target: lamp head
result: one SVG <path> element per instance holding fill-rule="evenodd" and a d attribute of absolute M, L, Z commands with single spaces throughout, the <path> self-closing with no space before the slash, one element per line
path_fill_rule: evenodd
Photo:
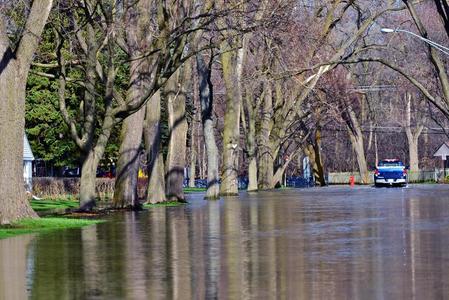
<path fill-rule="evenodd" d="M 394 33 L 396 30 L 395 29 L 387 28 L 382 28 L 379 30 L 383 33 Z"/>

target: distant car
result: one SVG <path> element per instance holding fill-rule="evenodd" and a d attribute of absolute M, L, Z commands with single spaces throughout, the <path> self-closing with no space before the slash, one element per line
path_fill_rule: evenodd
<path fill-rule="evenodd" d="M 80 177 L 81 173 L 80 172 L 80 168 L 74 168 L 64 167 L 62 172 L 62 176 L 65 177 Z"/>
<path fill-rule="evenodd" d="M 392 186 L 396 185 L 399 186 L 403 186 L 407 185 L 407 170 L 404 164 L 400 160 L 396 159 L 387 159 L 380 161 L 374 173 L 374 182 L 375 186 Z"/>
<path fill-rule="evenodd" d="M 113 178 L 115 177 L 115 168 L 110 168 L 105 170 L 105 169 L 98 168 L 96 173 L 96 177 Z"/>

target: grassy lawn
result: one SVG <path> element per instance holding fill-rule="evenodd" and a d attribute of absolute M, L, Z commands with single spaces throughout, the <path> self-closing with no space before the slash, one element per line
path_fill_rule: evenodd
<path fill-rule="evenodd" d="M 78 208 L 79 204 L 78 200 L 71 198 L 66 199 L 52 199 L 32 200 L 31 203 L 32 208 L 37 212 L 51 212 L 56 209 L 60 210 Z M 152 204 L 146 204 L 143 206 L 147 208 L 167 206 L 166 207 L 185 205 L 185 203 L 173 201 L 174 202 L 167 202 Z"/>
<path fill-rule="evenodd" d="M 173 201 L 171 202 L 164 202 L 153 204 L 144 204 L 143 207 L 146 208 L 163 207 L 170 207 L 181 206 L 186 204 L 188 203 Z"/>
<path fill-rule="evenodd" d="M 193 188 L 187 187 L 183 189 L 185 193 L 203 192 L 207 191 L 206 190 L 206 188 Z"/>
<path fill-rule="evenodd" d="M 64 209 L 75 208 L 79 207 L 79 202 L 73 198 L 68 198 L 66 199 L 51 199 L 33 200 L 31 201 L 31 205 L 33 209 L 37 212 L 50 211 L 50 210 L 59 209 Z"/>
<path fill-rule="evenodd" d="M 53 217 L 53 218 L 26 219 L 13 224 L 9 225 L 0 226 L 0 239 L 11 237 L 22 234 L 27 234 L 31 233 L 44 232 L 53 230 L 73 228 L 78 228 L 103 222 L 105 221 L 99 220 L 73 219 L 74 218 L 57 218 Z"/>

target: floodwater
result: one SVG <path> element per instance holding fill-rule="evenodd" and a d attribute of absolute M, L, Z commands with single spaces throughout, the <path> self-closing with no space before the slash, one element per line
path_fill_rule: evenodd
<path fill-rule="evenodd" d="M 0 299 L 260 299 L 449 299 L 449 186 L 421 185 L 407 188 L 335 187 L 277 191 L 252 194 L 242 193 L 240 199 L 233 198 L 217 201 L 202 201 L 202 194 L 189 195 L 190 204 L 180 207 L 163 207 L 136 213 L 129 212 L 111 215 L 106 223 L 85 228 L 58 231 L 36 235 L 26 235 L 0 241 Z"/>

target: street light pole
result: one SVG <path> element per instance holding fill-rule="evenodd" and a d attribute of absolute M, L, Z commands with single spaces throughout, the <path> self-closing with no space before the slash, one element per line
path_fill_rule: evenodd
<path fill-rule="evenodd" d="M 398 29 L 385 28 L 381 28 L 380 32 L 381 31 L 383 33 L 392 33 L 401 32 L 406 33 L 418 38 L 423 41 L 447 55 L 449 55 L 449 48 L 446 47 L 439 44 L 435 42 L 425 38 L 412 32 L 406 30 Z"/>

